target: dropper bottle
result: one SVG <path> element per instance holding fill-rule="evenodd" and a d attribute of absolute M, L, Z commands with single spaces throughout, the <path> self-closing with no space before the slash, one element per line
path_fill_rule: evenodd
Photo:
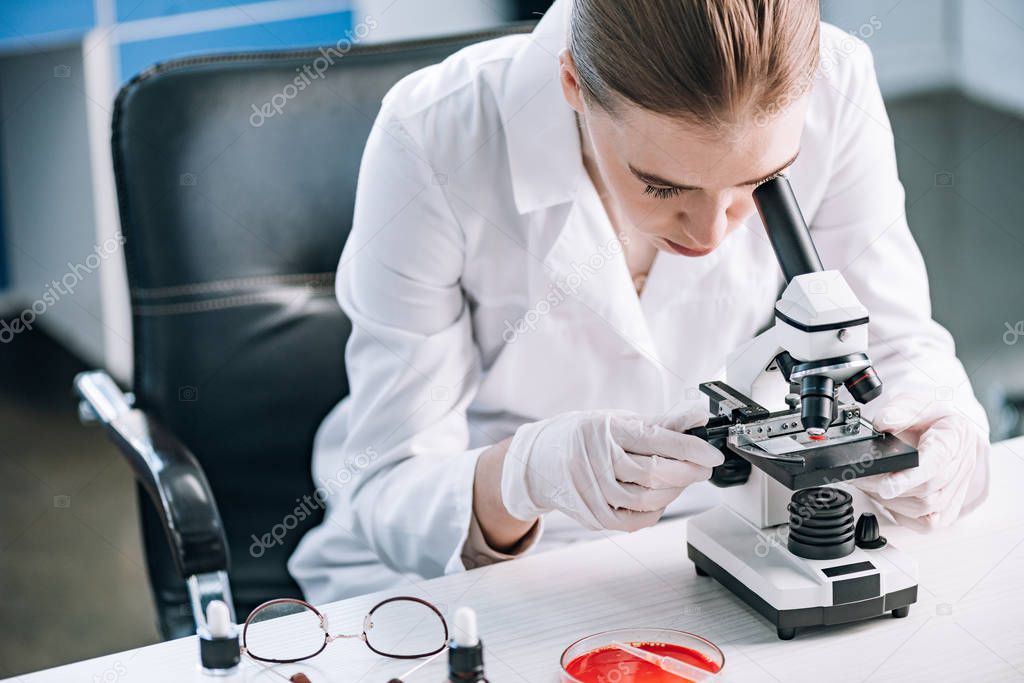
<path fill-rule="evenodd" d="M 448 683 L 488 683 L 484 673 L 483 654 L 483 646 L 478 635 L 477 619 L 475 611 L 468 607 L 460 607 L 454 615 L 454 634 L 449 642 L 448 649 L 449 666 Z"/>

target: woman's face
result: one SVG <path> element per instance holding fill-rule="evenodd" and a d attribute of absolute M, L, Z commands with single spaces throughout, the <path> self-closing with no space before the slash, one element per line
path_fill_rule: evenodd
<path fill-rule="evenodd" d="M 690 256 L 708 255 L 755 210 L 751 194 L 757 183 L 787 168 L 797 156 L 807 104 L 806 96 L 796 100 L 772 117 L 759 116 L 721 132 L 673 117 L 657 114 L 626 102 L 613 116 L 582 98 L 570 56 L 562 52 L 561 83 L 568 103 L 576 110 L 589 141 L 592 160 L 616 208 L 642 238 L 647 238 L 659 250 Z"/>

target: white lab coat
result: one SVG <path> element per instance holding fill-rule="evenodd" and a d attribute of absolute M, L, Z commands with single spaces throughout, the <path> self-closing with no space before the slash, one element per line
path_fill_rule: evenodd
<path fill-rule="evenodd" d="M 658 253 L 639 301 L 608 218 L 583 165 L 574 117 L 559 89 L 557 55 L 564 45 L 567 1 L 558 0 L 533 33 L 478 44 L 402 80 L 386 97 L 363 157 L 352 231 L 338 268 L 337 295 L 354 328 L 345 353 L 352 393 L 328 415 L 317 436 L 313 461 L 315 481 L 327 495 L 327 520 L 302 539 L 289 568 L 311 601 L 324 602 L 465 569 L 460 556 L 470 522 L 474 470 L 478 454 L 526 422 L 577 409 L 620 408 L 657 416 L 688 401 L 705 402 L 695 391 L 699 382 L 724 378 L 726 354 L 769 324 L 782 281 L 776 259 L 756 214 L 705 258 Z M 788 173 L 826 268 L 840 269 L 870 314 L 870 354 L 887 391 L 863 411 L 869 416 L 899 391 L 952 392 L 961 409 L 988 429 L 948 333 L 932 320 L 925 266 L 905 221 L 903 188 L 897 176 L 893 139 L 867 46 L 832 26 L 822 25 L 822 72 L 814 83 L 799 159 Z M 595 534 L 552 512 L 537 549 Z M 713 504 L 717 490 L 706 482 L 687 488 L 668 515 L 689 514 Z"/>

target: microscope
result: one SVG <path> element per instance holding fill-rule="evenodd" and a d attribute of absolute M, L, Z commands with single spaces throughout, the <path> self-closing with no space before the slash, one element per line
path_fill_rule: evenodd
<path fill-rule="evenodd" d="M 878 520 L 868 511 L 856 518 L 852 496 L 842 485 L 851 479 L 918 466 L 918 451 L 891 434 L 876 432 L 858 408 L 881 394 L 882 384 L 868 357 L 868 313 L 838 271 L 824 270 L 787 178 L 782 175 L 755 188 L 753 197 L 788 285 L 776 305 L 773 325 L 728 356 L 725 382 L 701 383 L 700 391 L 709 397 L 711 417 L 706 425 L 689 431 L 722 450 L 726 460 L 712 472 L 711 483 L 723 488 L 721 504 L 688 520 L 687 552 L 699 575 L 715 578 L 776 626 L 779 639 L 792 639 L 800 627 L 846 623 L 890 613 L 903 618 L 917 598 L 917 563 L 879 535 Z M 838 393 L 844 386 L 854 402 L 844 403 Z"/>

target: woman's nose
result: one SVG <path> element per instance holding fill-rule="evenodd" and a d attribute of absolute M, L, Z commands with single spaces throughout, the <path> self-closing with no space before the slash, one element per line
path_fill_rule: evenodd
<path fill-rule="evenodd" d="M 728 211 L 728 202 L 709 200 L 680 215 L 680 220 L 687 235 L 698 244 L 691 245 L 697 248 L 710 248 L 716 246 L 726 236 L 729 224 Z"/>

